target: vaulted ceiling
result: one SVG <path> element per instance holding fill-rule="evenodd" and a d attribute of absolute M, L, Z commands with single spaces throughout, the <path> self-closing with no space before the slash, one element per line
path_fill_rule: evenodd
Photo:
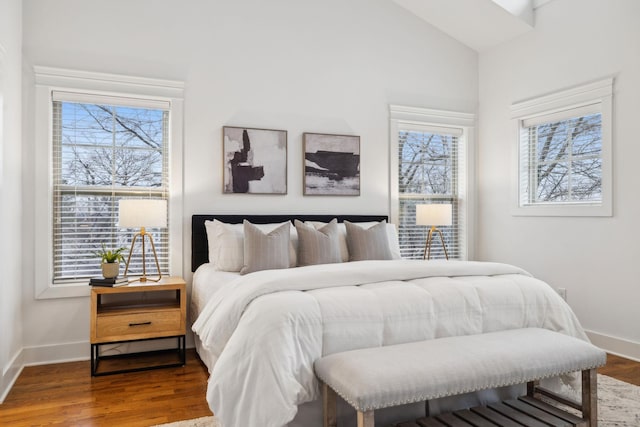
<path fill-rule="evenodd" d="M 533 29 L 534 25 L 534 10 L 553 0 L 392 0 L 420 18 L 473 49 L 480 52 L 512 39 Z"/>

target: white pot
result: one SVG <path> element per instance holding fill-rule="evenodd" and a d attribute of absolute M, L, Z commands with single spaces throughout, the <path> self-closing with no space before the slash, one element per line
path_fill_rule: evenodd
<path fill-rule="evenodd" d="M 119 265 L 118 261 L 113 263 L 103 263 L 101 264 L 102 272 L 104 278 L 114 278 L 118 276 L 119 272 Z"/>

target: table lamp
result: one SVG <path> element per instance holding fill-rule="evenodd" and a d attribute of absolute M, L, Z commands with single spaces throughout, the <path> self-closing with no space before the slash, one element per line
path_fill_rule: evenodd
<path fill-rule="evenodd" d="M 167 200 L 141 199 L 124 199 L 119 201 L 119 217 L 118 226 L 124 228 L 140 228 L 140 231 L 136 233 L 133 237 L 129 254 L 126 264 L 124 275 L 127 275 L 128 270 L 137 238 L 140 237 L 142 248 L 142 266 L 143 270 L 142 275 L 138 280 L 141 282 L 152 281 L 159 281 L 162 276 L 153 240 L 152 235 L 146 232 L 145 227 L 167 227 Z M 155 260 L 158 275 L 158 279 L 149 279 L 146 275 L 145 242 L 145 238 L 149 239 Z"/>
<path fill-rule="evenodd" d="M 416 225 L 426 225 L 431 226 L 425 245 L 423 259 L 430 259 L 431 245 L 435 232 L 439 234 L 446 259 L 449 259 L 443 235 L 437 226 L 452 226 L 452 204 L 422 204 L 420 205 L 416 205 Z"/>

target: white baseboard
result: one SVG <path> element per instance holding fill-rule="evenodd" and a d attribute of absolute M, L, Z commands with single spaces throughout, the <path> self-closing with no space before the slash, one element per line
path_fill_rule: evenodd
<path fill-rule="evenodd" d="M 87 340 L 82 342 L 77 342 L 22 348 L 14 357 L 0 377 L 0 404 L 4 401 L 10 390 L 25 366 L 32 366 L 57 363 L 90 360 L 91 346 Z M 123 343 L 119 345 L 113 345 L 111 350 L 109 346 L 104 346 L 101 352 L 110 350 L 116 352 L 145 351 L 166 348 L 166 343 L 158 342 L 138 342 L 140 343 Z M 194 343 L 186 346 L 191 349 Z M 135 344 L 139 344 L 137 347 L 129 348 Z M 88 369 L 87 375 L 90 374 Z"/>
<path fill-rule="evenodd" d="M 33 366 L 45 364 L 59 363 L 86 360 L 90 359 L 90 345 L 88 341 L 83 342 L 78 342 L 30 347 L 25 347 L 22 349 L 24 366 Z"/>
<path fill-rule="evenodd" d="M 71 343 L 32 347 L 25 347 L 20 350 L 8 365 L 4 373 L 0 379 L 0 404 L 4 401 L 10 390 L 25 366 L 32 366 L 45 364 L 69 362 L 83 360 L 88 360 L 90 356 L 90 346 L 88 342 L 79 342 L 75 343 Z"/>
<path fill-rule="evenodd" d="M 19 376 L 24 366 L 22 362 L 22 351 L 19 351 L 13 358 L 9 363 L 2 373 L 0 377 L 0 404 L 3 403 L 13 385 Z"/>
<path fill-rule="evenodd" d="M 587 335 L 593 344 L 603 349 L 609 353 L 624 357 L 636 361 L 640 362 L 640 343 L 631 341 L 616 337 L 606 335 L 591 331 L 586 331 Z"/>

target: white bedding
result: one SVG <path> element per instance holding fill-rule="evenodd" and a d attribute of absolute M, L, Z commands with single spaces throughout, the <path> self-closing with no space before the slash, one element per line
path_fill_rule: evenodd
<path fill-rule="evenodd" d="M 206 305 L 212 298 L 215 293 L 221 289 L 228 283 L 241 276 L 238 272 L 219 271 L 213 264 L 206 263 L 200 266 L 194 274 L 191 295 L 190 312 L 195 319 L 203 310 Z"/>
<path fill-rule="evenodd" d="M 318 387 L 313 371 L 313 362 L 323 355 L 352 349 L 524 327 L 544 327 L 586 340 L 584 332 L 569 307 L 548 285 L 516 267 L 503 264 L 449 261 L 362 261 L 349 263 L 310 266 L 291 269 L 261 271 L 228 281 L 217 289 L 194 323 L 192 328 L 213 360 L 207 394 L 209 405 L 225 427 L 244 426 L 284 426 L 295 417 L 298 405 L 318 398 Z"/>
<path fill-rule="evenodd" d="M 192 284 L 189 311 L 191 319 L 197 319 L 199 315 L 216 292 L 223 288 L 225 284 L 234 280 L 241 276 L 238 272 L 233 272 L 219 271 L 215 265 L 210 263 L 205 263 L 198 268 L 194 274 Z M 195 339 L 195 345 L 201 360 L 203 361 L 210 371 L 211 371 L 217 357 L 212 353 L 203 348 L 199 338 L 196 334 Z"/>

